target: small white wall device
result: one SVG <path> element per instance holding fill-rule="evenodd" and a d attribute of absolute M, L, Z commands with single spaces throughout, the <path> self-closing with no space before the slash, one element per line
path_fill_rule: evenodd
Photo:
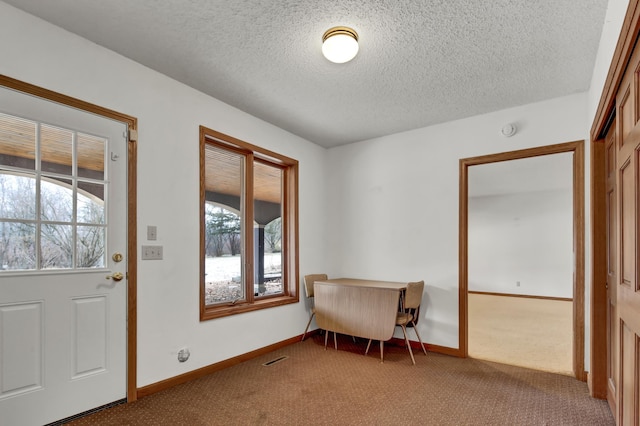
<path fill-rule="evenodd" d="M 517 131 L 516 125 L 512 123 L 507 123 L 509 124 L 504 125 L 501 130 L 501 134 L 506 137 L 510 137 L 514 135 Z"/>

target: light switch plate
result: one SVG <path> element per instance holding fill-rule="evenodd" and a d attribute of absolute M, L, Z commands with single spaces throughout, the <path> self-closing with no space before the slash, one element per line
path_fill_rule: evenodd
<path fill-rule="evenodd" d="M 143 245 L 141 250 L 142 254 L 142 260 L 163 260 L 163 246 L 147 245 Z"/>
<path fill-rule="evenodd" d="M 158 227 L 149 225 L 148 227 L 147 225 L 147 240 L 148 240 L 152 241 L 157 240 L 157 228 Z"/>

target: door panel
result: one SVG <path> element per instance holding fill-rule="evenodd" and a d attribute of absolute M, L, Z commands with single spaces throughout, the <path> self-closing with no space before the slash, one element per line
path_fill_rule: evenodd
<path fill-rule="evenodd" d="M 103 295 L 72 299 L 73 310 L 72 323 L 73 332 L 71 346 L 73 348 L 72 367 L 73 378 L 77 378 L 105 372 L 107 368 L 107 349 L 109 345 L 107 338 L 108 321 L 107 298 Z"/>
<path fill-rule="evenodd" d="M 127 145 L 125 124 L 6 89 L 0 89 L 0 202 L 0 237 L 5 248 L 9 247 L 14 251 L 0 250 L 0 410 L 3 424 L 37 425 L 52 422 L 126 397 L 126 244 Z M 14 185 L 26 185 L 28 196 L 23 199 Z M 116 271 L 125 275 L 121 282 L 112 278 Z M 116 252 L 123 254 L 122 260 L 117 262 L 111 256 Z M 25 210 L 13 215 L 17 205 Z"/>
<path fill-rule="evenodd" d="M 638 406 L 635 402 L 635 391 L 638 382 L 637 377 L 637 364 L 635 363 L 637 356 L 637 335 L 623 321 L 621 324 L 621 340 L 620 344 L 621 354 L 621 387 L 620 412 L 619 425 L 635 425 L 638 418 Z"/>
<path fill-rule="evenodd" d="M 621 129 L 621 138 L 624 142 L 624 140 L 631 130 L 634 124 L 635 124 L 633 108 L 633 98 L 630 94 L 630 83 L 626 84 L 626 89 L 623 93 L 618 102 L 619 106 L 619 113 Z"/>
<path fill-rule="evenodd" d="M 605 139 L 605 167 L 606 189 L 606 215 L 607 225 L 606 229 L 607 269 L 606 285 L 607 289 L 607 314 L 606 318 L 607 344 L 607 397 L 612 413 L 616 414 L 616 404 L 617 380 L 619 372 L 618 350 L 619 332 L 619 320 L 617 308 L 617 270 L 618 266 L 617 243 L 617 224 L 616 193 L 615 189 L 616 181 L 616 124 L 614 120 Z"/>
<path fill-rule="evenodd" d="M 620 182 L 620 225 L 621 229 L 620 238 L 621 242 L 620 246 L 621 250 L 620 254 L 621 266 L 620 285 L 626 286 L 630 286 L 633 280 L 633 276 L 635 259 L 635 246 L 634 225 L 635 209 L 633 177 L 633 169 L 629 160 L 619 168 Z"/>
<path fill-rule="evenodd" d="M 638 359 L 638 336 L 640 332 L 640 293 L 638 289 L 638 203 L 640 191 L 638 176 L 638 149 L 640 149 L 640 126 L 636 125 L 619 144 L 616 156 L 616 177 L 617 209 L 616 222 L 618 241 L 618 276 L 616 284 L 616 300 L 618 316 L 618 341 L 611 342 L 617 345 L 617 353 L 611 353 L 617 357 L 618 366 L 617 395 L 617 421 L 619 425 L 637 425 L 640 420 L 638 397 L 638 385 L 640 374 Z"/>
<path fill-rule="evenodd" d="M 0 397 L 14 396 L 23 393 L 41 389 L 44 382 L 42 375 L 43 371 L 44 351 L 44 343 L 43 302 L 28 302 L 9 305 L 0 307 L 0 335 L 2 335 L 0 350 L 0 355 L 2 370 L 0 374 L 2 381 L 0 385 Z"/>

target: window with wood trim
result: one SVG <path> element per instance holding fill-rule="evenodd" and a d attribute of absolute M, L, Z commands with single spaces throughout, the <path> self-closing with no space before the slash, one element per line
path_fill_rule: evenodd
<path fill-rule="evenodd" d="M 200 319 L 204 320 L 292 303 L 299 302 L 298 263 L 298 228 L 297 187 L 298 161 L 201 126 L 200 131 L 200 238 L 201 252 L 200 283 Z"/>

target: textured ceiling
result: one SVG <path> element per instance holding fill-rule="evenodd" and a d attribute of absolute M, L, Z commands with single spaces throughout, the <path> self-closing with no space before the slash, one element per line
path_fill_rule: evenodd
<path fill-rule="evenodd" d="M 356 0 L 231 0 L 5 0 L 5 2 L 108 48 L 264 120 L 325 147 L 335 146 L 588 90 L 608 0 Z M 338 25 L 351 26 L 360 35 L 360 52 L 354 60 L 345 64 L 332 64 L 321 55 L 321 38 L 326 29 Z"/>

